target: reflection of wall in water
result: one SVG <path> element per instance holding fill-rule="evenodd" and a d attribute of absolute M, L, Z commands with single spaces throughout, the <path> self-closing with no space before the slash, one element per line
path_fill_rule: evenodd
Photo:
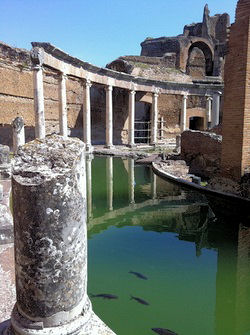
<path fill-rule="evenodd" d="M 224 334 L 245 335 L 250 329 L 250 319 L 249 315 L 250 307 L 250 229 L 242 226 L 238 227 L 237 223 L 233 226 L 228 222 L 229 227 L 224 229 L 224 235 L 222 241 L 217 241 L 218 245 L 217 278 L 216 276 L 216 305 L 215 318 L 216 334 L 219 335 Z"/>

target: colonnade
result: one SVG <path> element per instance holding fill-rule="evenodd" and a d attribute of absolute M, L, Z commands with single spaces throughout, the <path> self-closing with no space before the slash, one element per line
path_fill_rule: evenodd
<path fill-rule="evenodd" d="M 36 137 L 41 139 L 45 137 L 45 122 L 44 103 L 43 80 L 43 71 L 42 66 L 34 66 L 34 95 L 35 117 L 35 133 Z M 84 100 L 83 98 L 83 138 L 86 145 L 86 151 L 91 152 L 92 148 L 91 135 L 91 107 L 90 90 L 92 83 L 88 78 L 83 81 Z M 66 85 L 67 75 L 64 73 L 60 73 L 58 83 L 59 81 L 59 92 L 58 96 L 59 102 L 59 117 L 60 135 L 67 138 L 68 134 L 67 121 L 67 110 Z M 106 148 L 113 148 L 113 97 L 112 93 L 113 89 L 113 85 L 105 85 L 106 97 Z M 128 112 L 129 118 L 128 141 L 128 145 L 132 148 L 135 144 L 134 138 L 135 106 L 136 90 L 129 90 L 129 103 Z M 157 144 L 157 136 L 158 104 L 158 100 L 159 92 L 156 90 L 152 95 L 153 102 L 152 105 L 151 130 L 151 144 Z"/>
<path fill-rule="evenodd" d="M 45 138 L 45 123 L 44 104 L 43 81 L 43 67 L 38 65 L 34 67 L 34 94 L 35 116 L 35 134 L 37 138 Z M 83 123 L 83 138 L 86 145 L 86 151 L 91 152 L 92 150 L 91 131 L 91 104 L 90 89 L 93 83 L 88 79 L 83 79 Z M 65 139 L 68 135 L 67 118 L 66 79 L 67 81 L 67 76 L 65 73 L 61 72 L 59 76 L 58 85 L 59 83 L 59 92 L 58 96 L 59 100 L 59 117 L 60 133 Z M 113 148 L 113 85 L 105 85 L 106 97 L 106 148 Z M 207 128 L 213 127 L 219 123 L 220 99 L 221 92 L 214 92 L 212 96 L 210 95 L 206 96 L 207 100 L 206 107 L 206 112 Z M 128 90 L 128 145 L 132 148 L 135 144 L 135 139 L 134 135 L 135 129 L 135 111 L 136 89 Z M 150 145 L 156 145 L 158 141 L 158 104 L 159 90 L 157 88 L 152 94 L 151 129 Z M 184 93 L 182 96 L 182 101 L 180 127 L 181 132 L 187 129 L 187 108 L 188 94 Z"/>

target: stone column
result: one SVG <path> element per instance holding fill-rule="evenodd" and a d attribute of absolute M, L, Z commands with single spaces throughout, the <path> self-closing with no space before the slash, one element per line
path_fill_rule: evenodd
<path fill-rule="evenodd" d="M 212 100 L 213 100 L 211 96 L 208 96 L 207 99 L 206 108 L 207 124 L 207 129 L 210 129 L 211 127 L 211 120 L 212 104 Z"/>
<path fill-rule="evenodd" d="M 112 93 L 113 87 L 110 85 L 105 87 L 106 93 L 106 147 L 108 148 L 112 148 L 113 146 L 113 110 Z"/>
<path fill-rule="evenodd" d="M 24 126 L 24 122 L 22 117 L 16 117 L 14 121 L 12 122 L 13 132 L 13 153 L 16 154 L 19 146 L 24 145 L 25 143 L 25 135 Z"/>
<path fill-rule="evenodd" d="M 92 152 L 91 137 L 91 106 L 90 93 L 90 89 L 92 85 L 90 80 L 86 80 L 84 84 L 84 101 L 83 116 L 84 114 L 83 121 L 84 136 L 84 141 L 86 145 L 86 151 L 90 152 L 91 150 Z"/>
<path fill-rule="evenodd" d="M 62 136 L 54 135 L 40 141 L 34 141 L 20 148 L 15 158 L 12 182 L 14 229 L 16 283 L 17 301 L 12 313 L 11 323 L 12 331 L 5 334 L 26 335 L 73 335 L 96 334 L 100 326 L 104 331 L 99 334 L 112 334 L 92 311 L 92 307 L 87 294 L 87 248 L 86 205 L 85 190 L 86 186 L 85 171 L 84 145 L 82 141 L 75 139 L 64 140 Z"/>
<path fill-rule="evenodd" d="M 129 201 L 131 204 L 135 203 L 134 192 L 135 186 L 135 182 L 134 165 L 134 158 L 133 160 L 132 158 L 128 160 L 128 173 L 129 191 Z"/>
<path fill-rule="evenodd" d="M 158 136 L 158 98 L 159 94 L 157 93 L 153 93 L 152 105 L 151 122 L 151 143 L 149 144 L 156 145 L 158 141 L 157 134 Z"/>
<path fill-rule="evenodd" d="M 182 97 L 182 101 L 181 118 L 181 122 L 180 129 L 181 127 L 181 132 L 185 131 L 187 127 L 186 125 L 186 121 L 187 115 L 186 116 L 187 108 L 187 100 L 188 98 L 187 94 L 184 94 Z"/>
<path fill-rule="evenodd" d="M 130 90 L 132 91 L 129 91 L 129 136 L 128 143 L 130 147 L 133 147 L 135 145 L 134 138 L 134 128 L 135 116 L 135 96 L 136 92 L 134 90 Z"/>
<path fill-rule="evenodd" d="M 160 140 L 163 140 L 164 134 L 164 119 L 162 116 L 160 119 Z"/>
<path fill-rule="evenodd" d="M 218 91 L 213 94 L 212 112 L 211 119 L 211 129 L 219 124 L 220 108 L 220 97 L 222 93 Z"/>
<path fill-rule="evenodd" d="M 42 66 L 38 65 L 33 68 L 34 89 L 34 100 L 35 120 L 35 134 L 36 138 L 43 139 L 45 136 L 45 124 L 44 103 L 43 82 L 43 71 Z"/>
<path fill-rule="evenodd" d="M 107 191 L 107 202 L 108 208 L 111 212 L 113 209 L 113 157 L 110 157 L 110 156 L 106 158 L 106 173 Z"/>
<path fill-rule="evenodd" d="M 93 157 L 92 155 L 88 155 L 86 158 L 86 171 L 87 189 L 87 214 L 88 218 L 91 218 L 92 216 L 92 161 Z"/>
<path fill-rule="evenodd" d="M 65 138 L 67 138 L 68 134 L 67 119 L 67 108 L 66 89 L 66 84 L 67 76 L 63 73 L 61 73 L 59 79 L 59 116 L 60 134 Z"/>

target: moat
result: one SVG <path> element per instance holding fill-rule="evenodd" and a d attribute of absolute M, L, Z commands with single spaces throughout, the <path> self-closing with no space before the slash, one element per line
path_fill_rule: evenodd
<path fill-rule="evenodd" d="M 153 334 L 152 328 L 165 328 L 182 335 L 225 335 L 243 335 L 250 334 L 250 321 L 249 317 L 250 303 L 250 257 L 249 253 L 250 229 L 246 224 L 235 219 L 216 217 L 210 207 L 207 198 L 198 193 L 184 190 L 155 176 L 149 167 L 141 166 L 129 159 L 95 157 L 92 161 L 88 161 L 87 173 L 92 170 L 92 187 L 88 199 L 89 216 L 88 225 L 88 291 L 96 314 L 115 332 L 120 335 L 134 335 Z"/>

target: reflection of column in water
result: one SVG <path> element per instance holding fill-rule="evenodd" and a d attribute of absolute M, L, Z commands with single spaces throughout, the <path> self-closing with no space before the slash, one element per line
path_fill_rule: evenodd
<path fill-rule="evenodd" d="M 110 211 L 113 210 L 113 157 L 107 157 L 106 164 L 106 168 L 107 186 L 107 202 L 108 208 Z"/>
<path fill-rule="evenodd" d="M 129 187 L 129 202 L 133 204 L 134 202 L 135 204 L 134 194 L 135 182 L 134 165 L 134 159 L 129 159 L 129 163 L 128 161 L 129 167 L 128 171 Z"/>
<path fill-rule="evenodd" d="M 93 157 L 92 155 L 88 155 L 86 161 L 86 172 L 87 196 L 87 214 L 88 218 L 91 218 L 92 216 L 92 161 Z"/>
<path fill-rule="evenodd" d="M 156 199 L 157 197 L 157 184 L 156 179 L 157 177 L 155 173 L 154 175 L 154 173 L 151 169 L 151 195 L 152 199 Z"/>

